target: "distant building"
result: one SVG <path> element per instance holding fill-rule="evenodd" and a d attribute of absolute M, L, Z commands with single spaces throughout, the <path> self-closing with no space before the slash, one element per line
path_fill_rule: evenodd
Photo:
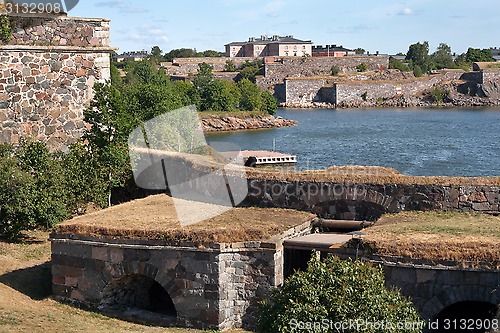
<path fill-rule="evenodd" d="M 140 61 L 151 57 L 151 54 L 146 51 L 142 50 L 144 51 L 138 51 L 126 52 L 116 56 L 115 59 L 117 62 L 130 61 Z"/>
<path fill-rule="evenodd" d="M 355 55 L 355 51 L 343 47 L 342 45 L 338 46 L 334 44 L 335 45 L 328 45 L 324 46 L 320 45 L 314 46 L 312 48 L 312 56 L 315 57 L 338 57 L 351 56 Z"/>
<path fill-rule="evenodd" d="M 494 47 L 495 48 L 490 48 L 490 50 L 494 59 L 496 60 L 494 61 L 500 61 L 500 48 Z"/>
<path fill-rule="evenodd" d="M 271 37 L 265 36 L 258 38 L 251 37 L 247 42 L 233 42 L 225 45 L 226 53 L 226 57 L 255 57 L 278 56 L 294 56 L 298 57 L 310 55 L 312 54 L 312 42 L 297 39 L 290 35 L 284 37 L 275 35 Z"/>

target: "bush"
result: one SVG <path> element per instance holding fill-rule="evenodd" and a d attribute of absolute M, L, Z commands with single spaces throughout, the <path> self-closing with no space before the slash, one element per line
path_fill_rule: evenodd
<path fill-rule="evenodd" d="M 356 68 L 358 72 L 366 72 L 367 70 L 367 65 L 364 63 L 360 63 Z"/>
<path fill-rule="evenodd" d="M 449 91 L 444 89 L 442 89 L 436 88 L 429 92 L 432 100 L 433 101 L 438 104 L 440 104 L 445 101 L 443 100 L 449 95 Z"/>
<path fill-rule="evenodd" d="M 417 66 L 414 67 L 413 73 L 415 77 L 421 77 L 423 76 L 423 72 L 421 67 L 417 65 Z"/>
<path fill-rule="evenodd" d="M 278 107 L 277 102 L 273 95 L 268 91 L 262 91 L 261 96 L 262 94 L 262 103 L 263 101 L 262 107 L 262 111 L 267 113 L 271 115 L 275 115 L 277 108 Z"/>
<path fill-rule="evenodd" d="M 332 66 L 331 69 L 331 75 L 334 76 L 338 76 L 340 72 L 340 71 L 339 67 L 335 66 Z"/>
<path fill-rule="evenodd" d="M 319 325 L 302 330 L 295 323 L 347 323 L 358 320 L 368 323 L 389 322 L 394 324 L 406 322 L 420 322 L 420 318 L 412 303 L 401 295 L 398 291 L 385 289 L 384 276 L 381 269 L 372 267 L 371 264 L 360 261 L 350 261 L 331 257 L 322 262 L 316 259 L 310 260 L 308 269 L 304 272 L 298 272 L 285 281 L 282 288 L 274 290 L 270 299 L 261 305 L 258 323 L 258 332 L 267 333 L 290 332 L 333 332 L 334 330 Z M 367 325 L 366 329 L 354 330 L 346 330 L 342 332 L 422 332 L 418 329 L 400 330 L 387 328 L 383 330 L 377 330 Z"/>

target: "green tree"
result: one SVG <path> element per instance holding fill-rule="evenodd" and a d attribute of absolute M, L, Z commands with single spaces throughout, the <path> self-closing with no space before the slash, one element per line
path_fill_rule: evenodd
<path fill-rule="evenodd" d="M 261 92 L 262 102 L 262 111 L 267 113 L 271 115 L 275 115 L 278 106 L 277 103 L 276 99 L 274 97 L 269 91 L 266 90 Z"/>
<path fill-rule="evenodd" d="M 151 50 L 151 54 L 154 58 L 158 59 L 162 58 L 162 55 L 163 51 L 161 50 L 159 46 L 153 46 Z"/>
<path fill-rule="evenodd" d="M 90 125 L 90 129 L 86 131 L 84 137 L 89 143 L 89 147 L 92 155 L 96 160 L 105 175 L 107 175 L 107 182 L 108 204 L 111 205 L 111 192 L 112 188 L 123 184 L 130 175 L 130 169 L 127 143 L 129 134 L 138 124 L 134 117 L 133 110 L 129 110 L 126 106 L 126 100 L 120 91 L 115 87 L 109 84 L 97 83 L 94 87 L 95 95 L 88 108 L 84 112 L 84 119 Z"/>
<path fill-rule="evenodd" d="M 261 92 L 258 86 L 249 80 L 245 78 L 238 82 L 238 86 L 241 92 L 240 107 L 241 109 L 250 111 L 261 110 L 263 101 L 262 102 L 262 97 Z"/>
<path fill-rule="evenodd" d="M 426 41 L 422 43 L 419 42 L 415 44 L 410 45 L 406 56 L 406 60 L 411 60 L 412 66 L 419 66 L 423 72 L 427 72 L 428 67 L 429 63 L 429 43 Z"/>
<path fill-rule="evenodd" d="M 430 57 L 430 59 L 437 69 L 449 68 L 453 68 L 454 66 L 451 47 L 444 43 L 440 43 L 437 49 Z"/>
<path fill-rule="evenodd" d="M 362 48 L 357 48 L 354 50 L 356 55 L 364 55 L 366 52 L 366 50 Z"/>
<path fill-rule="evenodd" d="M 235 104 L 236 102 L 233 96 L 230 92 L 229 86 L 222 82 L 223 81 L 214 80 L 202 91 L 201 98 L 201 103 L 200 107 L 202 111 L 208 110 L 213 111 L 231 111 L 235 109 Z"/>
<path fill-rule="evenodd" d="M 419 77 L 423 76 L 423 72 L 420 66 L 416 65 L 418 66 L 414 66 L 413 73 L 415 77 Z"/>
<path fill-rule="evenodd" d="M 217 51 L 213 50 L 205 50 L 204 52 L 203 50 L 202 56 L 205 57 L 221 57 L 221 53 Z"/>
<path fill-rule="evenodd" d="M 411 71 L 410 70 L 410 68 L 404 63 L 402 61 L 391 57 L 389 60 L 389 68 L 392 69 L 398 69 L 403 72 Z"/>
<path fill-rule="evenodd" d="M 213 70 L 212 66 L 208 65 L 208 64 L 204 62 L 200 64 L 199 63 L 199 68 L 194 80 L 194 86 L 195 86 L 197 90 L 202 90 L 206 87 L 214 80 L 212 70 Z"/>
<path fill-rule="evenodd" d="M 236 71 L 236 67 L 234 63 L 235 62 L 231 60 L 227 60 L 225 65 L 224 70 L 226 72 L 234 72 Z"/>
<path fill-rule="evenodd" d="M 270 299 L 262 304 L 260 311 L 260 317 L 258 321 L 258 332 L 264 333 L 301 332 L 299 328 L 294 326 L 294 322 L 313 323 L 321 323 L 325 321 L 329 323 L 346 323 L 360 320 L 367 323 L 390 322 L 394 325 L 393 329 L 387 327 L 383 330 L 367 326 L 362 332 L 372 333 L 379 332 L 389 333 L 394 332 L 422 332 L 417 328 L 403 330 L 396 328 L 398 323 L 421 321 L 418 313 L 411 302 L 394 289 L 386 289 L 382 270 L 362 261 L 350 261 L 332 257 L 322 262 L 312 258 L 306 271 L 296 273 L 284 282 L 282 288 L 274 290 Z M 308 332 L 334 332 L 328 327 L 317 325 L 306 330 Z M 360 332 L 360 330 L 348 330 L 342 332 Z"/>
<path fill-rule="evenodd" d="M 470 62 L 468 63 L 479 62 L 491 62 L 496 60 L 492 57 L 492 55 L 491 50 L 487 49 L 483 49 L 483 50 L 479 49 L 469 48 L 465 55 L 465 61 Z"/>
<path fill-rule="evenodd" d="M 170 62 L 175 58 L 189 58 L 198 56 L 196 50 L 187 48 L 182 48 L 180 49 L 174 49 L 170 51 L 164 55 L 165 59 Z"/>
<path fill-rule="evenodd" d="M 255 82 L 255 78 L 258 74 L 260 71 L 260 65 L 261 63 L 257 60 L 251 62 L 247 60 L 243 65 L 241 69 L 239 70 L 238 81 L 245 79 L 247 79 L 253 82 Z"/>

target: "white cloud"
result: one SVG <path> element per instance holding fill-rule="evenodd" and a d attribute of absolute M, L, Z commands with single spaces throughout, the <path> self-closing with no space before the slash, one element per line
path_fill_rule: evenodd
<path fill-rule="evenodd" d="M 126 13 L 135 14 L 148 12 L 148 9 L 144 8 L 134 7 L 131 6 L 126 2 L 122 0 L 108 0 L 106 1 L 102 1 L 95 3 L 96 8 L 97 7 L 102 7 L 114 9 L 118 9 L 120 13 Z"/>
<path fill-rule="evenodd" d="M 279 12 L 282 8 L 286 6 L 286 2 L 282 0 L 273 0 L 269 2 L 263 7 L 263 11 L 267 16 L 272 17 L 277 17 L 279 16 Z"/>
<path fill-rule="evenodd" d="M 413 15 L 414 13 L 414 12 L 411 8 L 407 7 L 406 7 L 402 9 L 398 12 L 398 15 L 403 15 L 401 16 L 409 15 Z"/>

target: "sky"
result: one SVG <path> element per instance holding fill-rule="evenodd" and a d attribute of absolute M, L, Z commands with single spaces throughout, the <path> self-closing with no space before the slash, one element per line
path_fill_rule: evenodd
<path fill-rule="evenodd" d="M 299 39 L 312 41 L 314 45 L 336 44 L 353 49 L 360 47 L 372 53 L 378 51 L 385 54 L 406 53 L 409 45 L 418 42 L 429 41 L 431 54 L 440 43 L 447 43 L 457 55 L 467 51 L 468 47 L 481 48 L 500 47 L 500 38 L 498 34 L 500 21 L 500 0 L 410 0 L 406 1 L 364 0 L 339 1 L 333 0 L 210 0 L 206 1 L 184 0 L 145 0 L 141 1 L 125 0 L 80 0 L 77 6 L 69 12 L 69 16 L 105 18 L 111 20 L 111 46 L 119 48 L 118 52 L 149 50 L 156 44 L 165 52 L 178 48 L 195 48 L 199 51 L 210 49 L 224 52 L 224 45 L 234 41 L 246 41 L 250 37 L 259 37 L 263 35 L 291 35 Z"/>

